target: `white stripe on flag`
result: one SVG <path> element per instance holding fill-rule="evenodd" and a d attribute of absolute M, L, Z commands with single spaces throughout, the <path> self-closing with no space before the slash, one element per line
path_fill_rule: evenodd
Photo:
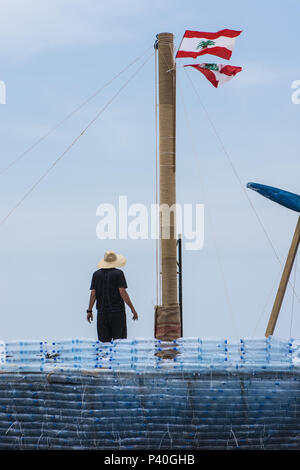
<path fill-rule="evenodd" d="M 197 47 L 201 41 L 207 41 L 207 38 L 203 37 L 204 38 L 188 38 L 184 37 L 180 46 L 179 50 L 181 51 L 185 51 L 189 52 L 190 51 L 201 52 L 202 48 L 201 50 L 201 46 L 198 50 Z M 224 36 L 220 36 L 219 38 L 211 40 L 215 43 L 214 44 L 209 46 L 204 49 L 207 50 L 213 47 L 223 47 L 228 49 L 232 51 L 235 43 L 236 38 L 231 38 Z"/>

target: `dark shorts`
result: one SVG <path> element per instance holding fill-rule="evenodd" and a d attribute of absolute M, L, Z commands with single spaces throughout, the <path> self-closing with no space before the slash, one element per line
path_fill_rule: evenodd
<path fill-rule="evenodd" d="M 98 340 L 102 342 L 108 342 L 114 339 L 127 339 L 127 334 L 126 315 L 125 310 L 120 310 L 118 311 L 98 311 L 97 316 L 97 324 Z"/>

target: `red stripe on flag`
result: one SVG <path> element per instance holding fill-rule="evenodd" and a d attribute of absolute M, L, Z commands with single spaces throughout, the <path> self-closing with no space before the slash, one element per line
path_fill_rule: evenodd
<path fill-rule="evenodd" d="M 213 86 L 217 88 L 218 86 L 219 81 L 217 80 L 215 75 L 211 70 L 207 69 L 195 64 L 190 64 L 188 65 L 183 66 L 186 67 L 190 66 L 193 67 L 197 70 L 199 71 L 206 76 L 207 79 L 211 82 Z"/>
<path fill-rule="evenodd" d="M 197 52 L 187 51 L 181 51 L 179 50 L 176 55 L 176 58 L 180 58 L 187 57 L 197 58 L 197 57 L 205 54 L 209 54 L 217 56 L 227 60 L 231 59 L 232 51 L 226 48 L 218 46 L 215 47 L 212 47 L 206 48 L 201 51 Z"/>
<path fill-rule="evenodd" d="M 235 76 L 238 72 L 242 71 L 242 67 L 228 65 L 224 65 L 220 70 L 220 72 L 228 76 Z"/>
<path fill-rule="evenodd" d="M 242 32 L 243 31 L 239 31 L 228 29 L 224 29 L 215 33 L 203 32 L 196 31 L 186 30 L 183 37 L 190 38 L 196 37 L 200 38 L 215 39 L 219 38 L 220 36 L 224 36 L 232 38 L 239 36 Z"/>

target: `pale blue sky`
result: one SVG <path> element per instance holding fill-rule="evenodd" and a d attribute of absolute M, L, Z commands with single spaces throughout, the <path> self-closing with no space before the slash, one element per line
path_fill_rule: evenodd
<path fill-rule="evenodd" d="M 299 60 L 299 2 L 295 0 L 263 2 L 257 0 L 204 2 L 191 0 L 177 1 L 113 0 L 109 2 L 86 0 L 0 0 L 0 79 L 5 81 L 7 89 L 7 105 L 0 105 L 1 168 L 7 165 L 38 138 L 154 42 L 156 34 L 163 31 L 174 32 L 177 46 L 185 29 L 216 31 L 223 28 L 242 29 L 244 33 L 238 38 L 230 63 L 243 67 L 243 73 L 217 90 L 198 72 L 192 69 L 190 74 L 244 184 L 250 181 L 261 182 L 299 193 L 299 129 L 300 105 L 291 104 L 292 82 L 300 79 Z M 139 323 L 133 323 L 128 311 L 128 337 L 151 337 L 153 333 L 153 306 L 155 302 L 155 241 L 102 241 L 96 238 L 96 207 L 103 202 L 116 203 L 119 195 L 127 195 L 129 203 L 151 204 L 155 197 L 154 80 L 154 57 L 53 171 L 0 228 L 1 250 L 0 339 L 55 339 L 75 337 L 96 337 L 96 327 L 88 324 L 85 317 L 89 293 L 90 278 L 105 250 L 112 249 L 125 255 L 129 261 L 124 270 L 132 299 L 140 316 Z M 280 274 L 280 267 L 267 241 L 181 68 L 178 73 L 177 144 L 177 195 L 179 203 L 205 203 L 205 246 L 200 252 L 184 251 L 184 336 L 232 338 L 263 335 Z M 0 178 L 0 219 L 4 216 L 125 81 L 128 73 L 101 94 L 72 119 Z M 281 259 L 285 259 L 297 218 L 296 214 L 251 192 L 249 196 L 265 226 Z M 290 335 L 292 296 L 290 288 L 279 319 L 276 335 L 286 337 Z M 292 336 L 299 337 L 299 305 L 294 299 Z M 214 234 L 226 281 L 225 287 L 215 253 Z M 191 121 L 192 140 L 182 102 L 182 95 Z M 223 61 L 207 55 L 204 62 Z M 213 222 L 213 230 L 209 222 L 209 213 Z M 226 290 L 231 304 L 229 312 Z"/>

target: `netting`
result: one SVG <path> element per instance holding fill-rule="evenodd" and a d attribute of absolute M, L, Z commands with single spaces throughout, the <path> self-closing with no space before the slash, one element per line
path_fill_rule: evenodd
<path fill-rule="evenodd" d="M 0 449 L 234 449 L 300 449 L 300 424 L 299 342 L 273 339 L 244 339 L 234 343 L 224 340 L 188 338 L 166 343 L 152 339 L 120 340 L 106 344 L 86 339 L 78 339 L 55 342 L 23 341 L 1 342 L 0 349 Z"/>

